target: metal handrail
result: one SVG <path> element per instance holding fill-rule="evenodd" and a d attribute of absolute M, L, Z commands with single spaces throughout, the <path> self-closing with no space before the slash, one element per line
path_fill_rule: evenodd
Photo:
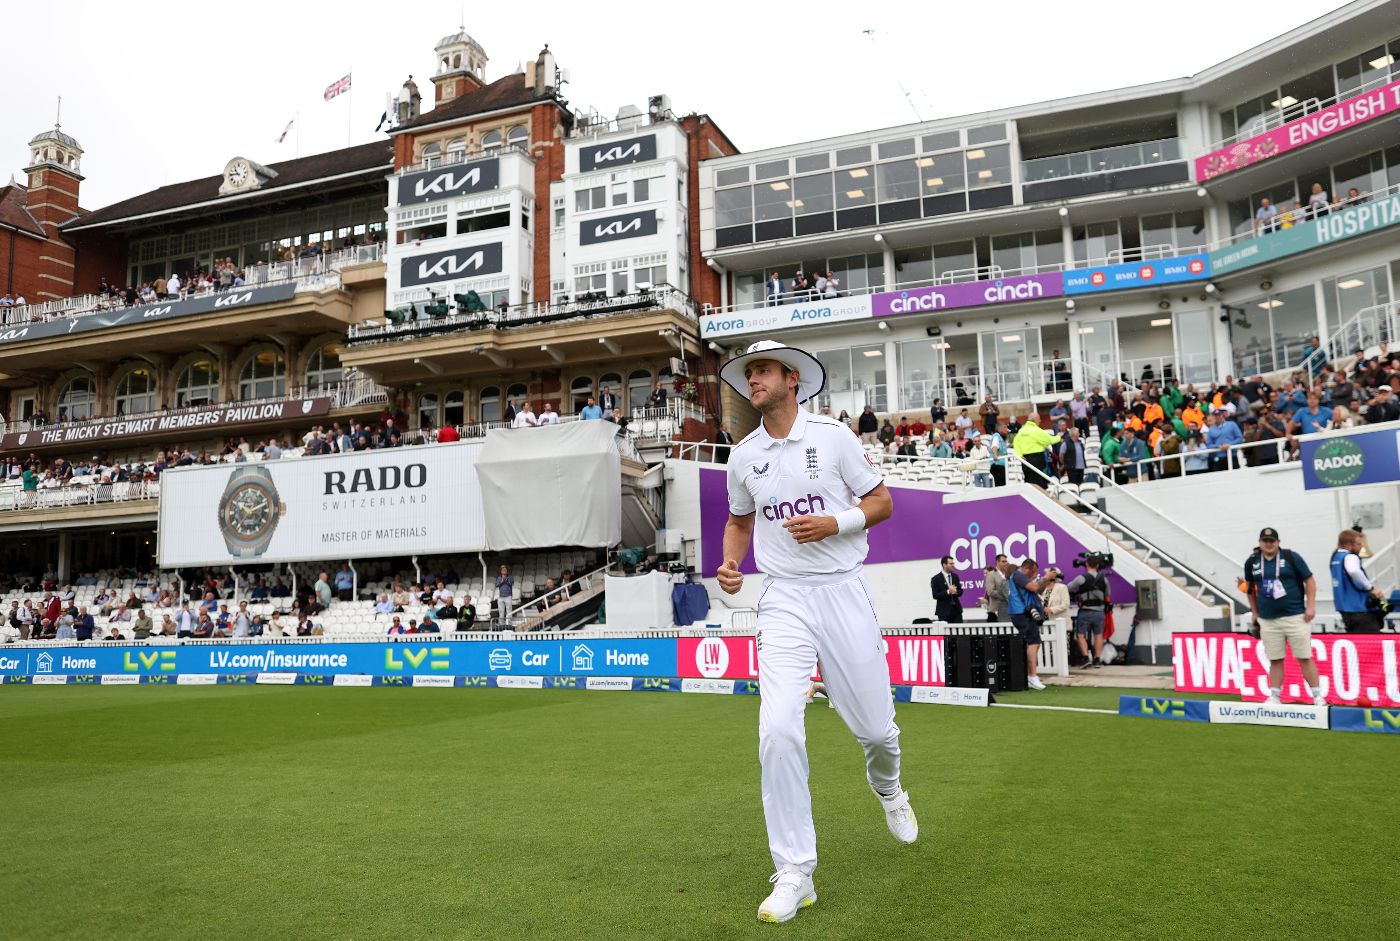
<path fill-rule="evenodd" d="M 1115 528 L 1136 540 L 1166 563 L 1197 581 L 1199 586 L 1195 592 L 1194 596 L 1198 601 L 1208 588 L 1215 594 L 1223 598 L 1232 608 L 1239 603 L 1226 592 L 1192 567 L 1180 561 L 1154 544 L 1130 527 L 1093 504 L 1085 502 L 1082 498 L 1076 498 L 1076 506 L 1081 507 L 1095 519 L 1103 533 L 1106 548 L 1112 543 L 1104 527 Z M 1047 487 L 1057 486 L 1059 482 L 1013 453 L 1007 456 L 1022 465 L 1023 475 L 1027 469 L 1045 481 Z"/>
<path fill-rule="evenodd" d="M 1354 328 L 1363 351 L 1370 347 L 1372 338 L 1361 334 L 1361 323 L 1375 319 L 1377 329 L 1375 339 L 1377 343 L 1388 342 L 1396 337 L 1400 327 L 1400 306 L 1393 303 L 1384 303 L 1363 308 L 1338 327 L 1326 341 L 1304 359 L 1297 369 L 1308 371 L 1309 375 L 1316 375 L 1324 364 L 1343 358 L 1346 354 L 1344 344 L 1347 337 Z M 1349 344 L 1352 350 L 1356 349 L 1358 344 Z"/>

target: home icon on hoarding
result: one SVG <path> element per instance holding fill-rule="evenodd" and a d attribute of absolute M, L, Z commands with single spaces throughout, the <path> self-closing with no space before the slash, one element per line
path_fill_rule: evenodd
<path fill-rule="evenodd" d="M 53 660 L 52 655 L 47 652 L 43 652 L 36 658 L 36 673 L 51 673 Z"/>
<path fill-rule="evenodd" d="M 573 668 L 575 671 L 588 672 L 593 671 L 594 652 L 587 646 L 583 644 L 577 644 L 572 651 Z"/>

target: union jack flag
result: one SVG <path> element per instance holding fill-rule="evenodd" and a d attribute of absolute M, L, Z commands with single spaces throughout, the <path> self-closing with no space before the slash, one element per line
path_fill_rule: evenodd
<path fill-rule="evenodd" d="M 351 86 L 351 74 L 347 73 L 347 75 L 327 86 L 324 92 L 324 100 L 328 101 L 340 94 L 349 90 Z"/>

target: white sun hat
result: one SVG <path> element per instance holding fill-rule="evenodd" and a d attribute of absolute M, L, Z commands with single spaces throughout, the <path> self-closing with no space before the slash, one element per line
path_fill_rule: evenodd
<path fill-rule="evenodd" d="M 763 340 L 750 345 L 743 354 L 732 359 L 723 365 L 720 371 L 720 377 L 745 399 L 749 398 L 748 382 L 744 372 L 748 364 L 757 360 L 769 360 L 778 362 L 798 372 L 800 377 L 796 392 L 796 400 L 800 404 L 818 394 L 825 385 L 825 371 L 820 361 L 805 351 L 770 340 Z"/>

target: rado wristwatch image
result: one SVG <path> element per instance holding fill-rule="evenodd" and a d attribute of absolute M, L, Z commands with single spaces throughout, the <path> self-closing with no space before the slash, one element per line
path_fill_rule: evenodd
<path fill-rule="evenodd" d="M 230 554 L 237 558 L 252 558 L 262 555 L 267 549 L 278 522 L 286 509 L 280 498 L 269 470 L 261 466 L 249 466 L 234 471 L 229 478 L 218 506 L 219 528 Z"/>

